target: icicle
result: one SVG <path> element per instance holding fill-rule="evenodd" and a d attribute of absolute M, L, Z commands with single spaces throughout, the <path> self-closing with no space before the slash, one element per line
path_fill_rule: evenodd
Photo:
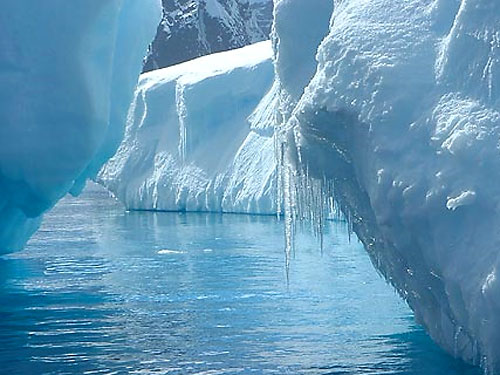
<path fill-rule="evenodd" d="M 281 216 L 283 215 L 283 207 L 282 207 L 284 200 L 283 186 L 283 182 L 284 174 L 283 176 L 284 160 L 285 148 L 284 143 L 281 138 L 279 131 L 275 128 L 274 137 L 274 145 L 276 164 L 277 172 L 276 170 L 277 188 L 276 200 L 277 214 L 278 220 L 281 220 Z"/>
<path fill-rule="evenodd" d="M 288 281 L 290 264 L 291 256 L 294 251 L 295 229 L 296 222 L 295 221 L 295 217 L 296 213 L 295 208 L 295 200 L 293 192 L 293 186 L 290 169 L 285 166 L 284 169 L 283 182 L 284 204 L 285 237 L 285 257 L 287 281 Z"/>
<path fill-rule="evenodd" d="M 347 220 L 347 224 L 348 238 L 348 242 L 351 243 L 351 213 L 352 212 L 348 211 Z"/>
<path fill-rule="evenodd" d="M 319 178 L 314 176 L 307 162 L 303 157 L 301 147 L 301 138 L 295 123 L 297 120 L 289 114 L 285 105 L 277 116 L 275 124 L 274 137 L 275 154 L 277 169 L 277 213 L 278 217 L 284 216 L 285 238 L 285 260 L 287 276 L 288 277 L 291 260 L 295 252 L 295 235 L 298 222 L 302 228 L 307 223 L 311 231 L 319 241 L 319 245 L 322 255 L 324 246 L 324 228 L 329 215 L 333 215 L 339 219 L 341 218 L 341 210 L 336 206 L 334 197 L 335 191 L 334 182 L 323 176 Z M 287 98 L 283 98 L 282 103 L 287 103 Z"/>
<path fill-rule="evenodd" d="M 301 223 L 308 223 L 312 232 L 319 241 L 321 254 L 323 254 L 324 242 L 324 228 L 329 210 L 333 211 L 334 204 L 333 189 L 333 182 L 328 181 L 324 176 L 322 179 L 312 178 L 310 175 L 309 167 L 300 163 L 297 165 L 289 160 L 289 155 L 286 151 L 286 146 L 284 142 L 278 145 L 280 170 L 281 177 L 279 179 L 281 182 L 284 206 L 285 228 L 285 251 L 287 271 L 290 264 L 290 260 L 295 253 L 294 237 L 295 237 L 297 221 Z M 300 149 L 298 149 L 296 154 L 300 155 Z"/>
<path fill-rule="evenodd" d="M 176 89 L 176 107 L 178 116 L 179 124 L 179 141 L 178 150 L 180 158 L 184 163 L 186 158 L 187 138 L 187 131 L 185 121 L 187 114 L 187 108 L 185 103 L 184 92 L 184 87 L 181 83 L 177 82 Z"/>

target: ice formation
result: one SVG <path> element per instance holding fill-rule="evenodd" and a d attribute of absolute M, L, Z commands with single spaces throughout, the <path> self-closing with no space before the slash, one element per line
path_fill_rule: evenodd
<path fill-rule="evenodd" d="M 152 39 L 161 15 L 159 0 L 46 0 L 42 1 L 20 0 L 3 0 L 0 9 L 0 85 L 2 89 L 0 114 L 0 253 L 19 249 L 38 225 L 42 214 L 71 189 L 76 193 L 82 187 L 87 177 L 98 171 L 104 162 L 114 153 L 121 137 L 124 121 L 147 47 Z"/>
<path fill-rule="evenodd" d="M 273 88 L 274 72 L 271 43 L 266 41 L 236 50 L 209 55 L 178 65 L 142 74 L 130 109 L 124 139 L 116 154 L 101 171 L 98 180 L 117 196 L 128 209 L 190 211 L 235 212 L 270 214 L 275 212 L 275 193 L 276 189 L 273 128 L 275 109 L 277 102 L 277 90 Z"/>
<path fill-rule="evenodd" d="M 270 44 L 265 42 L 235 51 L 218 54 L 143 75 L 133 97 L 133 90 L 146 46 L 152 38 L 160 15 L 157 0 L 46 0 L 37 4 L 28 0 L 4 0 L 0 12 L 0 82 L 2 86 L 0 141 L 0 252 L 19 248 L 38 224 L 41 215 L 69 190 L 77 193 L 88 176 L 93 176 L 118 147 L 125 123 L 125 139 L 98 177 L 131 209 L 190 210 L 273 213 L 283 198 L 287 232 L 292 234 L 296 219 L 310 219 L 320 234 L 326 207 L 336 203 L 372 258 L 374 265 L 406 300 L 435 341 L 453 355 L 482 366 L 487 373 L 500 373 L 500 250 L 500 3 L 496 0 L 275 0 L 274 68 Z M 207 11 L 221 16 L 220 3 L 209 0 Z M 275 179 L 274 142 L 277 137 L 278 179 Z M 291 235 L 286 237 L 288 252 L 292 245 Z M 283 197 L 275 197 L 274 190 L 283 191 Z"/>
<path fill-rule="evenodd" d="M 301 0 L 277 0 L 275 11 L 277 56 L 295 56 L 277 59 L 281 104 L 282 177 L 291 229 L 294 219 L 310 216 L 320 223 L 323 204 L 333 197 L 341 208 L 378 269 L 406 300 L 434 340 L 453 355 L 483 367 L 486 373 L 500 373 L 500 285 L 497 273 L 500 268 L 500 4 L 497 0 L 347 0 L 323 3 L 334 4 L 328 27 L 310 16 L 307 27 L 308 35 L 325 30 L 318 48 L 314 50 L 315 60 L 309 54 L 297 57 L 297 53 L 311 49 L 312 38 L 298 37 L 292 43 L 284 42 L 295 32 L 298 12 L 309 3 Z M 317 19 L 324 18 L 324 8 L 310 6 L 309 12 L 317 11 Z M 304 79 L 294 82 L 295 72 Z"/>

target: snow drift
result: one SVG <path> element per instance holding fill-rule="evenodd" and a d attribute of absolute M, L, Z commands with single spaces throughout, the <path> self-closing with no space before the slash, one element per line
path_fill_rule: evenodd
<path fill-rule="evenodd" d="M 129 112 L 124 139 L 116 154 L 105 166 L 99 175 L 98 181 L 108 188 L 128 209 L 190 211 L 235 212 L 269 214 L 275 212 L 275 170 L 273 129 L 275 108 L 277 104 L 277 89 L 271 89 L 274 78 L 271 43 L 267 41 L 239 49 L 207 56 L 171 67 L 146 73 L 142 75 Z"/>
<path fill-rule="evenodd" d="M 487 372 L 500 373 L 500 230 L 500 3 L 495 0 L 430 1 L 370 0 L 336 0 L 328 28 L 320 45 L 314 62 L 306 56 L 293 59 L 283 58 L 277 61 L 282 104 L 281 140 L 285 155 L 283 162 L 283 176 L 288 215 L 291 220 L 306 216 L 305 211 L 311 211 L 320 223 L 321 208 L 307 206 L 311 201 L 320 204 L 333 196 L 371 257 L 375 266 L 406 300 L 435 341 L 453 355 L 482 366 Z M 285 24 L 295 32 L 296 12 L 305 6 L 302 0 L 280 0 L 275 7 L 276 25 Z M 311 47 L 311 40 L 296 37 L 294 45 L 286 42 L 290 32 L 276 28 L 275 41 L 278 56 L 288 56 Z M 287 71 L 315 72 L 301 87 L 289 86 L 294 83 Z M 325 26 L 318 22 L 310 22 L 310 28 L 319 32 Z"/>
<path fill-rule="evenodd" d="M 38 225 L 42 214 L 71 189 L 76 193 L 84 184 L 87 177 L 95 174 L 116 149 L 121 138 L 124 121 L 141 66 L 142 59 L 160 18 L 160 3 L 156 0 L 48 0 L 37 2 L 29 0 L 3 0 L 0 9 L 0 123 L 0 252 L 6 252 L 20 248 Z"/>

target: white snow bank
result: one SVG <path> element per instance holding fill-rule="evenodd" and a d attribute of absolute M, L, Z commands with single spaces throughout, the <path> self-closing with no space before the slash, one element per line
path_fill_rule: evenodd
<path fill-rule="evenodd" d="M 154 34 L 161 14 L 159 0 L 46 0 L 42 1 L 22 0 L 3 0 L 0 9 L 0 157 L 0 253 L 20 248 L 39 224 L 40 216 L 71 189 L 78 193 L 87 177 L 97 171 L 105 160 L 115 151 L 121 137 L 121 130 L 146 49 Z"/>
<path fill-rule="evenodd" d="M 275 213 L 275 173 L 273 128 L 274 110 L 277 103 L 277 89 L 272 89 L 266 94 L 273 84 L 274 73 L 271 44 L 267 41 L 239 49 L 206 56 L 178 65 L 147 73 L 142 75 L 129 113 L 124 140 L 115 156 L 108 162 L 100 173 L 98 180 L 119 198 L 128 209 L 207 211 L 218 212 Z"/>
<path fill-rule="evenodd" d="M 282 125 L 285 133 L 281 141 L 287 150 L 285 178 L 289 210 L 308 209 L 319 214 L 322 209 L 302 207 L 312 198 L 303 187 L 322 185 L 316 192 L 321 195 L 333 194 L 378 268 L 408 302 L 435 341 L 452 354 L 479 365 L 493 373 L 500 373 L 500 285 L 497 271 L 500 266 L 500 3 L 496 0 L 428 1 L 374 0 L 336 0 L 329 31 L 317 51 L 317 63 L 307 59 L 278 59 L 277 71 L 289 96 L 282 94 L 281 108 L 293 107 L 291 118 Z M 300 69 L 316 72 L 296 106 L 293 97 L 298 89 L 288 88 L 286 70 L 299 68 L 295 64 L 307 64 Z M 276 5 L 276 24 L 287 24 L 293 29 L 296 19 Z M 291 9 L 304 7 L 303 0 L 282 0 Z M 294 49 L 302 50 L 302 38 L 298 38 Z M 285 56 L 278 42 L 278 56 Z M 278 39 L 287 39 L 278 30 Z M 319 204 L 326 199 L 320 198 L 313 201 Z M 300 217 L 301 213 L 292 213 L 290 217 Z M 311 29 L 318 25 L 311 20 Z"/>

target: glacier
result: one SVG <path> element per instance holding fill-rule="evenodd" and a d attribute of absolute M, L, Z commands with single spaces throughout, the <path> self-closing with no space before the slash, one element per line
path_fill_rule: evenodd
<path fill-rule="evenodd" d="M 106 187 L 130 210 L 198 211 L 265 214 L 276 213 L 276 165 L 274 155 L 274 118 L 278 101 L 277 90 L 274 82 L 273 50 L 269 40 L 235 50 L 213 54 L 170 67 L 149 72 L 141 76 L 128 116 L 124 139 L 117 152 L 100 172 L 97 181 Z"/>
<path fill-rule="evenodd" d="M 127 112 L 148 45 L 152 39 L 161 16 L 161 6 L 158 0 L 45 0 L 39 3 L 28 0 L 4 0 L 0 6 L 0 85 L 2 89 L 0 101 L 0 222 L 0 253 L 19 249 L 38 226 L 42 215 L 70 190 L 76 195 L 82 188 L 87 178 L 95 176 L 105 161 L 114 153 L 120 142 Z"/>
<path fill-rule="evenodd" d="M 324 203 L 333 199 L 368 252 L 374 265 L 407 302 L 433 339 L 452 355 L 482 367 L 487 374 L 500 373 L 500 250 L 500 2 L 493 0 L 342 0 L 322 3 L 324 7 L 331 6 L 328 22 L 324 22 L 325 9 L 321 9 L 300 0 L 278 0 L 275 5 L 274 44 L 277 50 L 276 70 L 281 102 L 278 127 L 281 148 L 280 173 L 285 198 L 288 236 L 292 233 L 295 220 L 310 217 L 321 225 Z M 300 32 L 294 25 L 300 14 L 317 10 L 316 16 L 306 16 L 308 35 L 290 39 L 290 35 Z"/>

